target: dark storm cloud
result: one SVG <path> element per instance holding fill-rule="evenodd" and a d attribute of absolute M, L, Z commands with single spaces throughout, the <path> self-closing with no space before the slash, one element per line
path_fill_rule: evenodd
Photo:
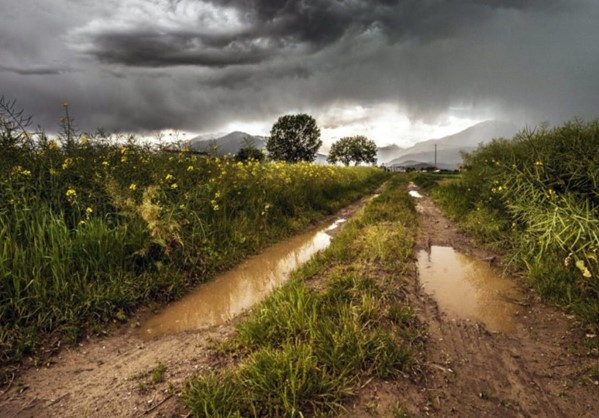
<path fill-rule="evenodd" d="M 136 66 L 160 67 L 182 65 L 197 65 L 211 67 L 223 67 L 232 65 L 247 64 L 261 62 L 273 54 L 266 49 L 255 46 L 248 42 L 231 41 L 220 47 L 215 47 L 206 42 L 196 46 L 191 46 L 198 37 L 194 35 L 176 34 L 134 33 L 132 34 L 107 34 L 98 36 L 95 40 L 94 50 L 88 52 L 94 55 L 101 61 Z"/>
<path fill-rule="evenodd" d="M 451 113 L 470 118 L 501 117 L 534 123 L 544 120 L 557 122 L 573 116 L 596 117 L 599 107 L 599 3 L 595 0 L 333 0 L 151 0 L 29 0 L 25 2 L 0 2 L 0 94 L 16 99 L 42 125 L 54 130 L 66 100 L 81 129 L 103 128 L 130 131 L 172 128 L 199 131 L 218 129 L 235 120 L 274 122 L 280 114 L 297 111 L 333 115 L 336 107 L 359 105 L 375 110 L 377 104 L 390 104 L 412 119 L 440 123 Z M 366 116 L 348 114 L 330 125 L 365 121 Z"/>
<path fill-rule="evenodd" d="M 184 0 L 166 2 L 175 11 L 177 6 L 210 3 L 216 8 L 227 8 L 236 12 L 243 24 L 240 28 L 220 35 L 203 31 L 199 20 L 196 32 L 188 27 L 162 26 L 148 27 L 147 22 L 140 21 L 138 25 L 112 27 L 109 23 L 81 30 L 79 35 L 87 45 L 80 50 L 104 62 L 117 63 L 129 66 L 156 67 L 188 65 L 193 66 L 219 67 L 252 64 L 270 60 L 274 57 L 289 54 L 313 54 L 348 37 L 355 37 L 370 31 L 378 33 L 381 39 L 393 42 L 412 39 L 428 41 L 451 36 L 456 32 L 490 18 L 496 9 L 551 10 L 564 2 L 556 0 L 337 0 L 288 1 L 270 0 L 232 0 L 203 2 Z"/>
<path fill-rule="evenodd" d="M 0 72 L 9 72 L 21 75 L 56 75 L 64 73 L 69 71 L 68 68 L 59 67 L 55 67 L 44 65 L 32 66 L 19 68 L 2 65 L 0 65 Z"/>

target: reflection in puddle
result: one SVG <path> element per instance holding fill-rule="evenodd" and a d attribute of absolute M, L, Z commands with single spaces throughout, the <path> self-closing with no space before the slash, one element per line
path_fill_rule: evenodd
<path fill-rule="evenodd" d="M 293 270 L 310 259 L 313 254 L 329 246 L 331 238 L 327 233 L 339 227 L 347 219 L 339 218 L 327 228 L 300 235 L 274 245 L 258 255 L 250 258 L 234 269 L 218 276 L 215 280 L 199 286 L 196 290 L 181 300 L 168 306 L 160 313 L 152 317 L 141 325 L 141 337 L 151 337 L 204 328 L 223 323 L 263 300 L 272 290 L 285 282 Z"/>
<path fill-rule="evenodd" d="M 485 323 L 488 329 L 495 332 L 512 332 L 516 330 L 516 322 L 514 318 L 518 306 L 512 302 L 521 299 L 521 295 L 511 281 L 497 276 L 488 263 L 478 260 L 474 260 L 454 251 L 451 247 L 432 246 L 430 253 L 421 249 L 418 255 L 418 263 L 420 280 L 426 292 L 432 295 L 439 305 L 441 309 L 451 317 L 476 320 Z"/>
<path fill-rule="evenodd" d="M 340 218 L 335 221 L 335 222 L 325 229 L 325 231 L 329 232 L 338 228 L 340 224 L 341 224 L 347 221 L 345 218 Z"/>

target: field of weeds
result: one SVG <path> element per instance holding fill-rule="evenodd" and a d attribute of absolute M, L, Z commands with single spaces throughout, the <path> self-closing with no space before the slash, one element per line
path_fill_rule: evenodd
<path fill-rule="evenodd" d="M 530 282 L 543 295 L 573 310 L 583 318 L 595 324 L 599 323 L 599 121 L 588 122 L 574 121 L 555 128 L 542 127 L 523 131 L 510 140 L 495 140 L 465 157 L 464 169 L 460 180 L 447 182 L 433 191 L 437 201 L 453 219 L 483 240 L 494 243 L 508 255 L 512 265 L 524 270 Z"/>
<path fill-rule="evenodd" d="M 230 357 L 229 365 L 210 374 L 199 376 L 189 383 L 183 399 L 195 417 L 242 417 L 250 416 L 289 417 L 337 415 L 370 379 L 385 379 L 409 372 L 418 361 L 415 348 L 422 344 L 421 330 L 404 294 L 406 281 L 414 267 L 411 261 L 417 220 L 414 204 L 406 191 L 406 176 L 397 176 L 390 181 L 382 194 L 368 203 L 363 212 L 349 222 L 333 240 L 330 246 L 293 274 L 289 283 L 277 290 L 259 306 L 255 307 L 251 316 L 239 325 L 236 337 L 224 345 L 224 353 Z M 401 416 L 401 405 L 396 405 L 393 414 Z"/>
<path fill-rule="evenodd" d="M 51 351 L 65 341 L 76 341 L 85 332 L 101 332 L 107 323 L 126 320 L 135 308 L 153 301 L 164 302 L 178 297 L 188 286 L 204 281 L 275 240 L 300 230 L 315 220 L 332 213 L 380 185 L 387 175 L 377 168 L 348 168 L 319 166 L 305 163 L 296 164 L 244 162 L 193 154 L 184 149 L 174 152 L 141 145 L 132 138 L 109 139 L 101 136 L 66 137 L 53 140 L 39 134 L 35 139 L 6 122 L 0 132 L 0 289 L 0 364 L 4 366 L 40 352 Z"/>

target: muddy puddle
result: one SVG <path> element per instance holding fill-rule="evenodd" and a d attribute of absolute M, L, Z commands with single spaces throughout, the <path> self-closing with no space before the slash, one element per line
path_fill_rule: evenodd
<path fill-rule="evenodd" d="M 432 246 L 430 252 L 421 249 L 418 254 L 418 263 L 420 280 L 426 293 L 432 296 L 437 302 L 441 310 L 451 318 L 472 320 L 484 323 L 489 331 L 496 332 L 510 333 L 515 331 L 517 327 L 516 315 L 521 307 L 518 303 L 523 297 L 512 282 L 497 275 L 491 268 L 488 262 L 468 257 L 456 251 L 451 247 Z"/>
<path fill-rule="evenodd" d="M 215 280 L 202 285 L 181 300 L 168 306 L 161 312 L 141 324 L 139 333 L 141 337 L 148 338 L 190 330 L 197 330 L 224 323 L 263 300 L 273 289 L 280 286 L 288 279 L 291 272 L 310 259 L 316 252 L 329 246 L 331 239 L 329 234 L 347 220 L 340 218 L 327 227 L 296 236 L 267 248 L 264 252 L 248 259 L 235 268 L 218 276 Z"/>

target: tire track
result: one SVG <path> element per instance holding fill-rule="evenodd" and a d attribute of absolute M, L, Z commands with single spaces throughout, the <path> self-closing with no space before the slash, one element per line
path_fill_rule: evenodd
<path fill-rule="evenodd" d="M 576 322 L 557 310 L 543 305 L 531 294 L 517 317 L 518 327 L 514 334 L 489 333 L 483 324 L 451 318 L 440 310 L 435 300 L 424 292 L 419 284 L 415 283 L 412 301 L 421 320 L 428 325 L 427 359 L 426 378 L 421 381 L 423 396 L 415 400 L 401 399 L 410 410 L 421 416 L 445 417 L 449 416 L 470 417 L 599 417 L 598 387 L 581 379 L 581 370 L 588 370 L 595 360 L 570 348 L 579 346 L 584 334 Z M 458 233 L 454 225 L 441 215 L 430 199 L 425 196 L 417 202 L 422 218 L 417 249 L 429 249 L 433 245 L 452 246 L 464 253 L 480 258 L 498 257 L 474 245 L 469 239 Z"/>

